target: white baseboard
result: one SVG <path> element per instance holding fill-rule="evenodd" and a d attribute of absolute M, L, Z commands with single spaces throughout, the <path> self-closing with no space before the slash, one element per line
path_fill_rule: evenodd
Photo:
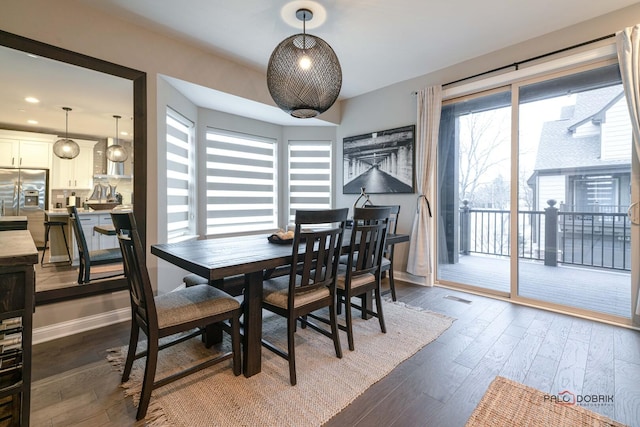
<path fill-rule="evenodd" d="M 33 330 L 33 344 L 37 344 L 56 339 L 121 322 L 130 320 L 131 316 L 131 310 L 129 307 L 120 309 L 68 321 L 37 328 Z"/>

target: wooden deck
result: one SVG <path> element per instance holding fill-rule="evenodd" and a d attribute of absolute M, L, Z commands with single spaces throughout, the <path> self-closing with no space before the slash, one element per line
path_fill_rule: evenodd
<path fill-rule="evenodd" d="M 631 284 L 630 273 L 603 269 L 561 265 L 555 267 L 545 266 L 542 262 L 523 260 L 519 261 L 519 292 L 520 296 L 627 318 L 631 316 Z M 509 260 L 505 258 L 488 257 L 476 255 L 461 256 L 458 264 L 438 264 L 437 279 L 503 292 L 510 292 L 509 267 Z"/>

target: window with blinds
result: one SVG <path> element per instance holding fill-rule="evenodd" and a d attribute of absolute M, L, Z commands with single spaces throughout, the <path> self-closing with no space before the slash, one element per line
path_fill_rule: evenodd
<path fill-rule="evenodd" d="M 193 161 L 193 134 L 194 124 L 173 110 L 167 109 L 166 121 L 167 125 L 166 131 L 167 161 L 167 242 L 174 242 L 195 235 L 195 219 L 191 212 L 195 210 L 192 205 L 193 201 L 194 186 L 193 172 L 194 168 Z"/>
<path fill-rule="evenodd" d="M 331 209 L 331 141 L 289 141 L 288 146 L 289 181 L 289 199 L 288 220 L 290 224 L 294 223 L 296 209 Z"/>
<path fill-rule="evenodd" d="M 206 194 L 207 234 L 212 235 L 269 230 L 277 229 L 277 207 L 276 140 L 262 137 L 215 129 L 208 129 L 206 135 Z"/>

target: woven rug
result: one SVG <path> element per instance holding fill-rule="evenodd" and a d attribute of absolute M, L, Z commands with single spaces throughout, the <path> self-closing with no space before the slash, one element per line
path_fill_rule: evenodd
<path fill-rule="evenodd" d="M 601 415 L 576 405 L 562 404 L 552 400 L 548 394 L 506 378 L 498 376 L 493 381 L 467 422 L 465 427 L 483 427 L 487 426 L 498 427 L 544 426 L 563 427 L 609 426 L 624 427 L 626 426 Z"/>
<path fill-rule="evenodd" d="M 262 372 L 250 378 L 233 375 L 230 364 L 224 363 L 199 372 L 153 391 L 146 419 L 150 426 L 319 426 L 348 405 L 368 388 L 387 374 L 399 364 L 436 338 L 452 324 L 453 319 L 434 313 L 410 308 L 398 303 L 384 302 L 383 307 L 387 333 L 381 333 L 377 319 L 363 320 L 359 318 L 354 321 L 355 351 L 348 351 L 346 333 L 341 332 L 343 359 L 336 358 L 332 340 L 308 328 L 296 331 L 296 352 L 297 386 L 290 386 L 287 361 L 262 348 Z M 183 367 L 208 353 L 196 338 L 160 352 L 157 378 L 164 377 L 176 366 Z M 263 323 L 263 337 L 286 349 L 286 324 L 282 318 L 270 315 Z M 133 396 L 135 406 L 139 398 L 144 359 L 135 362 L 130 381 L 124 384 L 125 393 Z M 109 360 L 121 369 L 127 347 L 110 350 Z"/>

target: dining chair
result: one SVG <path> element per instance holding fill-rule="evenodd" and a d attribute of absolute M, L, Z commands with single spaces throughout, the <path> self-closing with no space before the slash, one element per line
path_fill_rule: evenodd
<path fill-rule="evenodd" d="M 370 315 L 378 318 L 382 333 L 386 333 L 381 298 L 381 264 L 385 247 L 386 237 L 389 224 L 390 208 L 386 207 L 354 208 L 353 226 L 351 232 L 351 238 L 347 264 L 340 264 L 337 280 L 337 286 L 338 306 L 344 304 L 346 326 L 340 325 L 347 333 L 349 349 L 354 350 L 352 307 L 360 310 L 363 315 Z M 376 304 L 376 311 L 369 309 L 365 306 L 365 294 L 373 292 Z M 361 301 L 359 305 L 351 301 L 355 297 L 360 297 Z"/>
<path fill-rule="evenodd" d="M 386 245 L 381 263 L 381 274 L 388 272 L 389 278 L 389 288 L 393 301 L 397 301 L 394 278 L 394 268 L 393 266 L 394 250 L 395 245 Z M 364 208 L 381 207 L 388 207 L 390 211 L 388 231 L 389 234 L 396 234 L 400 209 L 400 205 L 373 205 L 369 204 L 363 206 Z"/>
<path fill-rule="evenodd" d="M 91 279 L 91 267 L 97 265 L 103 265 L 114 264 L 123 262 L 121 251 L 119 247 L 111 248 L 90 250 L 88 246 L 78 213 L 76 206 L 68 206 L 67 210 L 69 214 L 71 227 L 75 236 L 78 249 L 79 263 L 78 283 L 81 284 L 89 283 Z M 108 276 L 102 276 L 102 278 L 121 276 L 121 272 Z"/>
<path fill-rule="evenodd" d="M 290 265 L 289 274 L 269 279 L 263 281 L 263 308 L 287 319 L 287 352 L 263 338 L 261 345 L 288 361 L 290 381 L 291 385 L 296 385 L 295 346 L 295 333 L 298 320 L 303 328 L 307 326 L 316 331 L 332 339 L 337 358 L 342 358 L 336 309 L 336 278 L 344 231 L 348 212 L 347 208 L 327 210 L 296 210 L 294 238 L 292 244 L 292 260 L 298 260 Z M 323 308 L 328 308 L 330 331 L 309 320 L 308 315 Z"/>
<path fill-rule="evenodd" d="M 122 377 L 122 383 L 129 379 L 134 360 L 142 357 L 146 357 L 140 400 L 136 417 L 139 420 L 145 417 L 153 390 L 205 368 L 232 358 L 233 371 L 236 376 L 241 373 L 239 319 L 241 310 L 239 302 L 225 292 L 207 284 L 198 284 L 188 287 L 180 287 L 173 291 L 155 297 L 145 263 L 145 249 L 142 245 L 133 212 L 112 212 L 111 214 L 124 260 L 125 272 L 128 281 L 131 306 L 131 331 L 126 360 Z M 156 370 L 159 351 L 197 336 L 203 336 L 207 348 L 211 347 L 221 328 L 231 336 L 231 350 L 218 354 L 213 354 L 207 359 L 156 381 Z M 146 350 L 136 353 L 140 329 L 146 336 Z M 166 337 L 171 337 L 161 343 L 159 341 Z"/>

